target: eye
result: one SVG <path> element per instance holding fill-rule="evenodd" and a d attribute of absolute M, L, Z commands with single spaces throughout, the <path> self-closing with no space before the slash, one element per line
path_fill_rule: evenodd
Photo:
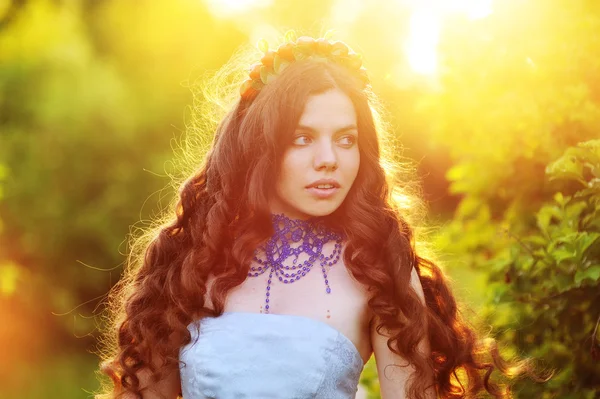
<path fill-rule="evenodd" d="M 356 136 L 352 135 L 346 135 L 339 138 L 338 141 L 341 145 L 347 147 L 351 147 L 355 144 L 357 139 Z"/>
<path fill-rule="evenodd" d="M 309 144 L 312 140 L 309 136 L 305 135 L 297 135 L 299 136 L 295 136 L 293 141 L 293 145 L 302 146 Z"/>

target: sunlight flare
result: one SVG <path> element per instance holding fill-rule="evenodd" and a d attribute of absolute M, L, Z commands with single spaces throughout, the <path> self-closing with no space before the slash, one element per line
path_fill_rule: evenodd
<path fill-rule="evenodd" d="M 439 16 L 427 10 L 416 10 L 411 16 L 409 24 L 409 34 L 408 39 L 405 45 L 405 49 L 410 66 L 415 72 L 423 74 L 431 74 L 435 72 L 437 67 L 437 48 L 441 26 L 441 22 Z"/>
<path fill-rule="evenodd" d="M 206 4 L 213 14 L 219 17 L 225 17 L 242 14 L 242 13 L 250 11 L 253 9 L 266 7 L 272 4 L 272 0 L 205 0 Z"/>
<path fill-rule="evenodd" d="M 410 66 L 416 73 L 428 75 L 436 73 L 438 66 L 438 45 L 443 23 L 444 16 L 452 14 L 462 14 L 473 20 L 488 17 L 493 11 L 493 0 L 456 0 L 450 1 L 432 0 L 430 1 L 409 1 L 409 6 L 413 9 L 409 21 L 409 30 L 407 39 L 404 44 L 404 49 Z"/>

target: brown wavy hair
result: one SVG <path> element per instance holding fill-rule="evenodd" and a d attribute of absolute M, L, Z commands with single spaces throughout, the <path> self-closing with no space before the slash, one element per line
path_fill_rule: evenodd
<path fill-rule="evenodd" d="M 427 376 L 433 373 L 435 390 L 440 398 L 470 398 L 485 390 L 496 398 L 510 397 L 508 386 L 491 383 L 490 374 L 495 368 L 506 375 L 529 373 L 532 368 L 528 359 L 509 364 L 501 359 L 493 339 L 479 339 L 474 329 L 461 316 L 446 277 L 435 263 L 419 255 L 415 229 L 421 202 L 415 185 L 401 178 L 409 175 L 393 152 L 396 148 L 393 139 L 382 145 L 387 130 L 378 115 L 379 106 L 369 89 L 362 89 L 359 80 L 343 67 L 330 63 L 314 62 L 310 59 L 294 62 L 252 100 L 237 98 L 230 108 L 224 103 L 198 101 L 192 111 L 195 118 L 188 131 L 192 136 L 208 127 L 206 116 L 216 113 L 205 104 L 216 104 L 229 111 L 220 120 L 201 166 L 181 183 L 178 196 L 171 209 L 169 219 L 149 229 L 134 241 L 125 275 L 110 292 L 101 355 L 101 373 L 111 377 L 112 383 L 106 380 L 96 399 L 116 398 L 129 391 L 143 399 L 139 376 L 142 371 L 157 381 L 179 368 L 179 349 L 192 340 L 187 327 L 193 320 L 222 315 L 228 291 L 245 281 L 254 249 L 273 234 L 268 204 L 282 155 L 299 120 L 308 97 L 333 89 L 340 89 L 351 99 L 357 114 L 360 165 L 357 177 L 343 204 L 325 219 L 331 226 L 342 230 L 347 238 L 343 259 L 349 272 L 372 293 L 367 305 L 377 317 L 377 329 L 394 332 L 387 344 L 390 350 L 411 362 L 415 368 L 406 392 L 408 398 L 425 399 Z M 217 97 L 231 88 L 235 94 L 243 76 L 223 72 L 245 58 L 237 56 L 217 76 Z M 425 296 L 425 306 L 409 284 L 412 268 L 417 270 Z M 208 274 L 214 274 L 215 280 L 210 295 L 213 311 L 204 305 Z M 193 149 L 208 147 L 205 139 L 185 141 L 187 154 Z M 416 349 L 423 337 L 429 339 L 431 352 L 427 358 Z"/>

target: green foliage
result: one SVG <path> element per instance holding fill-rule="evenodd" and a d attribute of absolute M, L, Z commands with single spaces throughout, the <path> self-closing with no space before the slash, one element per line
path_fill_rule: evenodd
<path fill-rule="evenodd" d="M 85 351 L 95 344 L 91 337 L 100 321 L 91 317 L 102 297 L 118 279 L 128 233 L 150 218 L 164 199 L 160 191 L 170 185 L 168 161 L 172 158 L 171 142 L 184 130 L 186 106 L 192 102 L 189 87 L 200 71 L 218 67 L 241 41 L 242 35 L 226 22 L 221 23 L 218 32 L 202 2 L 179 2 L 171 3 L 148 1 L 133 6 L 114 1 L 93 2 L 40 0 L 35 2 L 9 2 L 10 13 L 0 7 L 0 229 L 0 299 L 10 309 L 22 309 L 22 314 L 0 313 L 1 322 L 7 327 L 0 329 L 0 349 L 10 373 L 0 370 L 1 375 L 24 384 L 16 387 L 0 378 L 0 397 L 15 397 L 30 382 L 20 378 L 28 363 L 43 365 L 52 352 Z M 31 347 L 31 338 L 40 343 L 36 354 L 24 349 L 17 353 L 10 348 Z M 62 391 L 77 378 L 55 383 L 63 386 L 56 397 L 76 397 Z M 44 331 L 33 338 L 11 326 L 18 326 L 25 331 Z M 41 386 L 32 397 L 50 397 Z M 91 376 L 95 366 L 88 363 L 86 372 Z M 43 372 L 29 370 L 28 379 Z M 68 373 L 57 373 L 56 378 L 67 378 Z"/>
<path fill-rule="evenodd" d="M 580 396 L 600 390 L 600 348 L 596 324 L 600 318 L 600 184 L 600 140 L 593 140 L 568 148 L 560 158 L 548 165 L 546 170 L 548 181 L 552 182 L 555 192 L 552 199 L 545 202 L 535 214 L 535 220 L 528 225 L 523 221 L 513 220 L 508 231 L 520 231 L 509 246 L 498 252 L 488 263 L 491 270 L 490 279 L 494 300 L 511 307 L 510 319 L 499 319 L 492 308 L 488 308 L 488 318 L 500 332 L 499 338 L 512 342 L 517 351 L 541 360 L 550 367 L 557 370 L 557 374 L 545 387 L 522 383 L 519 389 L 526 398 L 543 393 L 563 398 L 575 392 Z"/>
<path fill-rule="evenodd" d="M 538 209 L 520 203 L 531 199 L 520 197 L 508 204 L 500 218 L 491 219 L 489 209 L 494 205 L 494 198 L 487 200 L 471 193 L 463 199 L 456 212 L 455 220 L 449 224 L 440 236 L 440 243 L 455 237 L 456 251 L 473 251 L 470 258 L 473 266 L 488 273 L 488 305 L 482 314 L 494 327 L 500 342 L 510 344 L 506 353 L 530 356 L 539 361 L 540 365 L 556 370 L 556 375 L 546 384 L 536 384 L 528 380 L 516 382 L 515 389 L 523 398 L 538 396 L 569 398 L 592 397 L 600 388 L 600 348 L 597 324 L 600 319 L 600 184 L 600 140 L 590 140 L 566 149 L 562 156 L 549 163 L 545 170 L 544 200 L 531 201 Z"/>
<path fill-rule="evenodd" d="M 515 390 L 519 398 L 591 398 L 600 387 L 600 371 L 592 335 L 600 313 L 599 265 L 600 223 L 598 186 L 600 114 L 597 81 L 591 76 L 600 76 L 599 41 L 589 39 L 600 27 L 600 14 L 597 6 L 585 1 L 568 2 L 558 0 L 549 2 L 534 1 L 523 3 L 504 2 L 495 4 L 493 17 L 481 25 L 459 19 L 449 26 L 442 40 L 445 68 L 439 83 L 443 89 L 424 96 L 419 103 L 420 111 L 432 118 L 432 136 L 436 145 L 449 149 L 453 164 L 446 176 L 451 183 L 450 192 L 458 196 L 460 201 L 452 220 L 441 229 L 436 241 L 443 252 L 453 255 L 447 266 L 450 275 L 464 276 L 466 267 L 479 275 L 487 275 L 487 284 L 469 287 L 487 299 L 475 306 L 493 329 L 506 355 L 532 356 L 543 367 L 554 368 L 557 373 L 549 383 L 538 384 L 526 379 L 516 383 Z M 533 12 L 543 4 L 545 12 Z"/>

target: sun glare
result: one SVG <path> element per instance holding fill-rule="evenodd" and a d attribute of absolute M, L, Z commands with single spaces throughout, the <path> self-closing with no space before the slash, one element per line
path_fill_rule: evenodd
<path fill-rule="evenodd" d="M 493 11 L 492 5 L 493 1 L 491 0 L 455 0 L 447 3 L 452 11 L 465 14 L 471 19 L 478 19 L 486 17 L 492 13 Z"/>
<path fill-rule="evenodd" d="M 226 17 L 240 14 L 251 10 L 255 8 L 262 8 L 271 5 L 272 0 L 205 0 L 208 7 L 214 15 L 221 17 Z"/>
<path fill-rule="evenodd" d="M 404 50 L 411 68 L 417 73 L 426 75 L 433 74 L 437 71 L 438 63 L 438 56 L 437 49 L 445 15 L 454 14 L 464 14 L 470 19 L 476 19 L 485 18 L 493 12 L 492 6 L 493 0 L 431 0 L 429 1 L 409 1 L 409 5 L 413 10 L 410 17 L 408 37 L 404 44 Z"/>
<path fill-rule="evenodd" d="M 437 67 L 437 48 L 441 26 L 441 22 L 439 17 L 433 13 L 425 10 L 417 10 L 411 14 L 409 26 L 410 31 L 405 47 L 409 63 L 413 70 L 418 73 L 425 74 L 431 74 L 435 72 Z"/>
<path fill-rule="evenodd" d="M 331 11 L 332 18 L 335 22 L 336 26 L 341 23 L 351 23 L 360 17 L 360 13 L 362 12 L 365 5 L 364 1 L 360 0 L 338 0 L 334 2 Z"/>

